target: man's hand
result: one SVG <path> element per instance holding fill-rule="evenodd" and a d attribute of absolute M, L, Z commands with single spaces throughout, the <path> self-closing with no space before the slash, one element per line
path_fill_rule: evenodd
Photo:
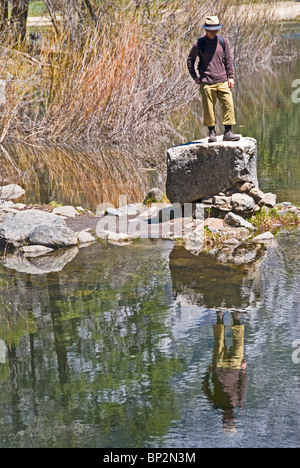
<path fill-rule="evenodd" d="M 228 79 L 228 85 L 230 90 L 232 90 L 232 89 L 234 86 L 234 79 Z"/>

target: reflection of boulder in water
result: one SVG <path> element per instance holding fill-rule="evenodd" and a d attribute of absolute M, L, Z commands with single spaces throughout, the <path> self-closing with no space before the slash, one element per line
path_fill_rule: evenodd
<path fill-rule="evenodd" d="M 261 251 L 260 255 L 256 255 L 256 259 L 252 262 L 242 264 L 226 263 L 219 262 L 214 256 L 204 253 L 200 253 L 197 257 L 182 247 L 175 247 L 170 255 L 170 268 L 172 279 L 173 291 L 176 296 L 181 296 L 188 302 L 200 306 L 204 306 L 208 308 L 218 308 L 222 307 L 231 308 L 249 308 L 259 298 L 260 292 L 260 271 L 259 267 L 264 257 L 265 251 Z"/>
<path fill-rule="evenodd" d="M 38 257 L 29 257 L 22 255 L 18 252 L 11 255 L 8 255 L 2 259 L 2 263 L 6 268 L 15 270 L 21 273 L 32 274 L 38 275 L 61 271 L 64 267 L 76 257 L 79 251 L 77 247 L 67 249 L 59 250 L 49 254 Z"/>

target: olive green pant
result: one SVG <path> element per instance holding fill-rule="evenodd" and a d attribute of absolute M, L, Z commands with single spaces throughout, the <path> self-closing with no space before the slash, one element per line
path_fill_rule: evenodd
<path fill-rule="evenodd" d="M 221 104 L 222 113 L 223 121 L 223 125 L 236 125 L 232 93 L 228 85 L 228 81 L 225 82 L 212 84 L 201 83 L 200 88 L 201 93 L 204 112 L 204 125 L 208 127 L 212 127 L 216 125 L 216 118 L 215 111 L 217 100 L 219 100 Z"/>
<path fill-rule="evenodd" d="M 235 325 L 231 327 L 232 331 L 232 345 L 228 350 L 225 340 L 225 326 L 222 324 L 213 325 L 214 335 L 213 362 L 214 366 L 219 368 L 223 368 L 240 369 L 242 361 L 244 357 L 244 325 Z"/>

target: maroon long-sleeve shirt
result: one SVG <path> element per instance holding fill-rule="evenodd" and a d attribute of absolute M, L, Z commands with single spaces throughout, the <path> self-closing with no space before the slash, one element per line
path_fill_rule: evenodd
<path fill-rule="evenodd" d="M 201 58 L 198 64 L 198 71 L 201 82 L 211 84 L 224 82 L 234 77 L 234 69 L 230 50 L 228 40 L 224 37 L 225 47 L 225 57 L 223 57 L 223 49 L 217 37 L 211 41 L 207 36 L 204 36 L 204 46 L 202 50 Z M 194 80 L 198 77 L 195 68 L 196 59 L 199 57 L 199 50 L 198 41 L 196 41 L 190 51 L 187 62 L 189 72 Z"/>

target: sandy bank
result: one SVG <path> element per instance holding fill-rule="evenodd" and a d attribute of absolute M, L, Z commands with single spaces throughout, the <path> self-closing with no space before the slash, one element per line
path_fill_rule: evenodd
<path fill-rule="evenodd" d="M 276 19 L 280 21 L 285 20 L 293 20 L 300 19 L 300 1 L 287 1 L 278 3 L 274 14 Z M 46 16 L 42 16 L 38 17 L 28 17 L 27 22 L 27 26 L 50 26 L 52 23 L 50 18 Z M 247 10 L 251 9 L 254 14 L 256 12 L 254 11 L 262 9 L 260 4 L 252 5 L 250 8 L 248 4 L 240 6 L 241 10 L 245 9 Z M 57 17 L 57 21 L 61 18 Z"/>
<path fill-rule="evenodd" d="M 275 11 L 275 15 L 276 19 L 281 20 L 293 20 L 300 19 L 300 2 L 298 1 L 293 1 L 291 2 L 283 2 L 279 3 Z"/>

